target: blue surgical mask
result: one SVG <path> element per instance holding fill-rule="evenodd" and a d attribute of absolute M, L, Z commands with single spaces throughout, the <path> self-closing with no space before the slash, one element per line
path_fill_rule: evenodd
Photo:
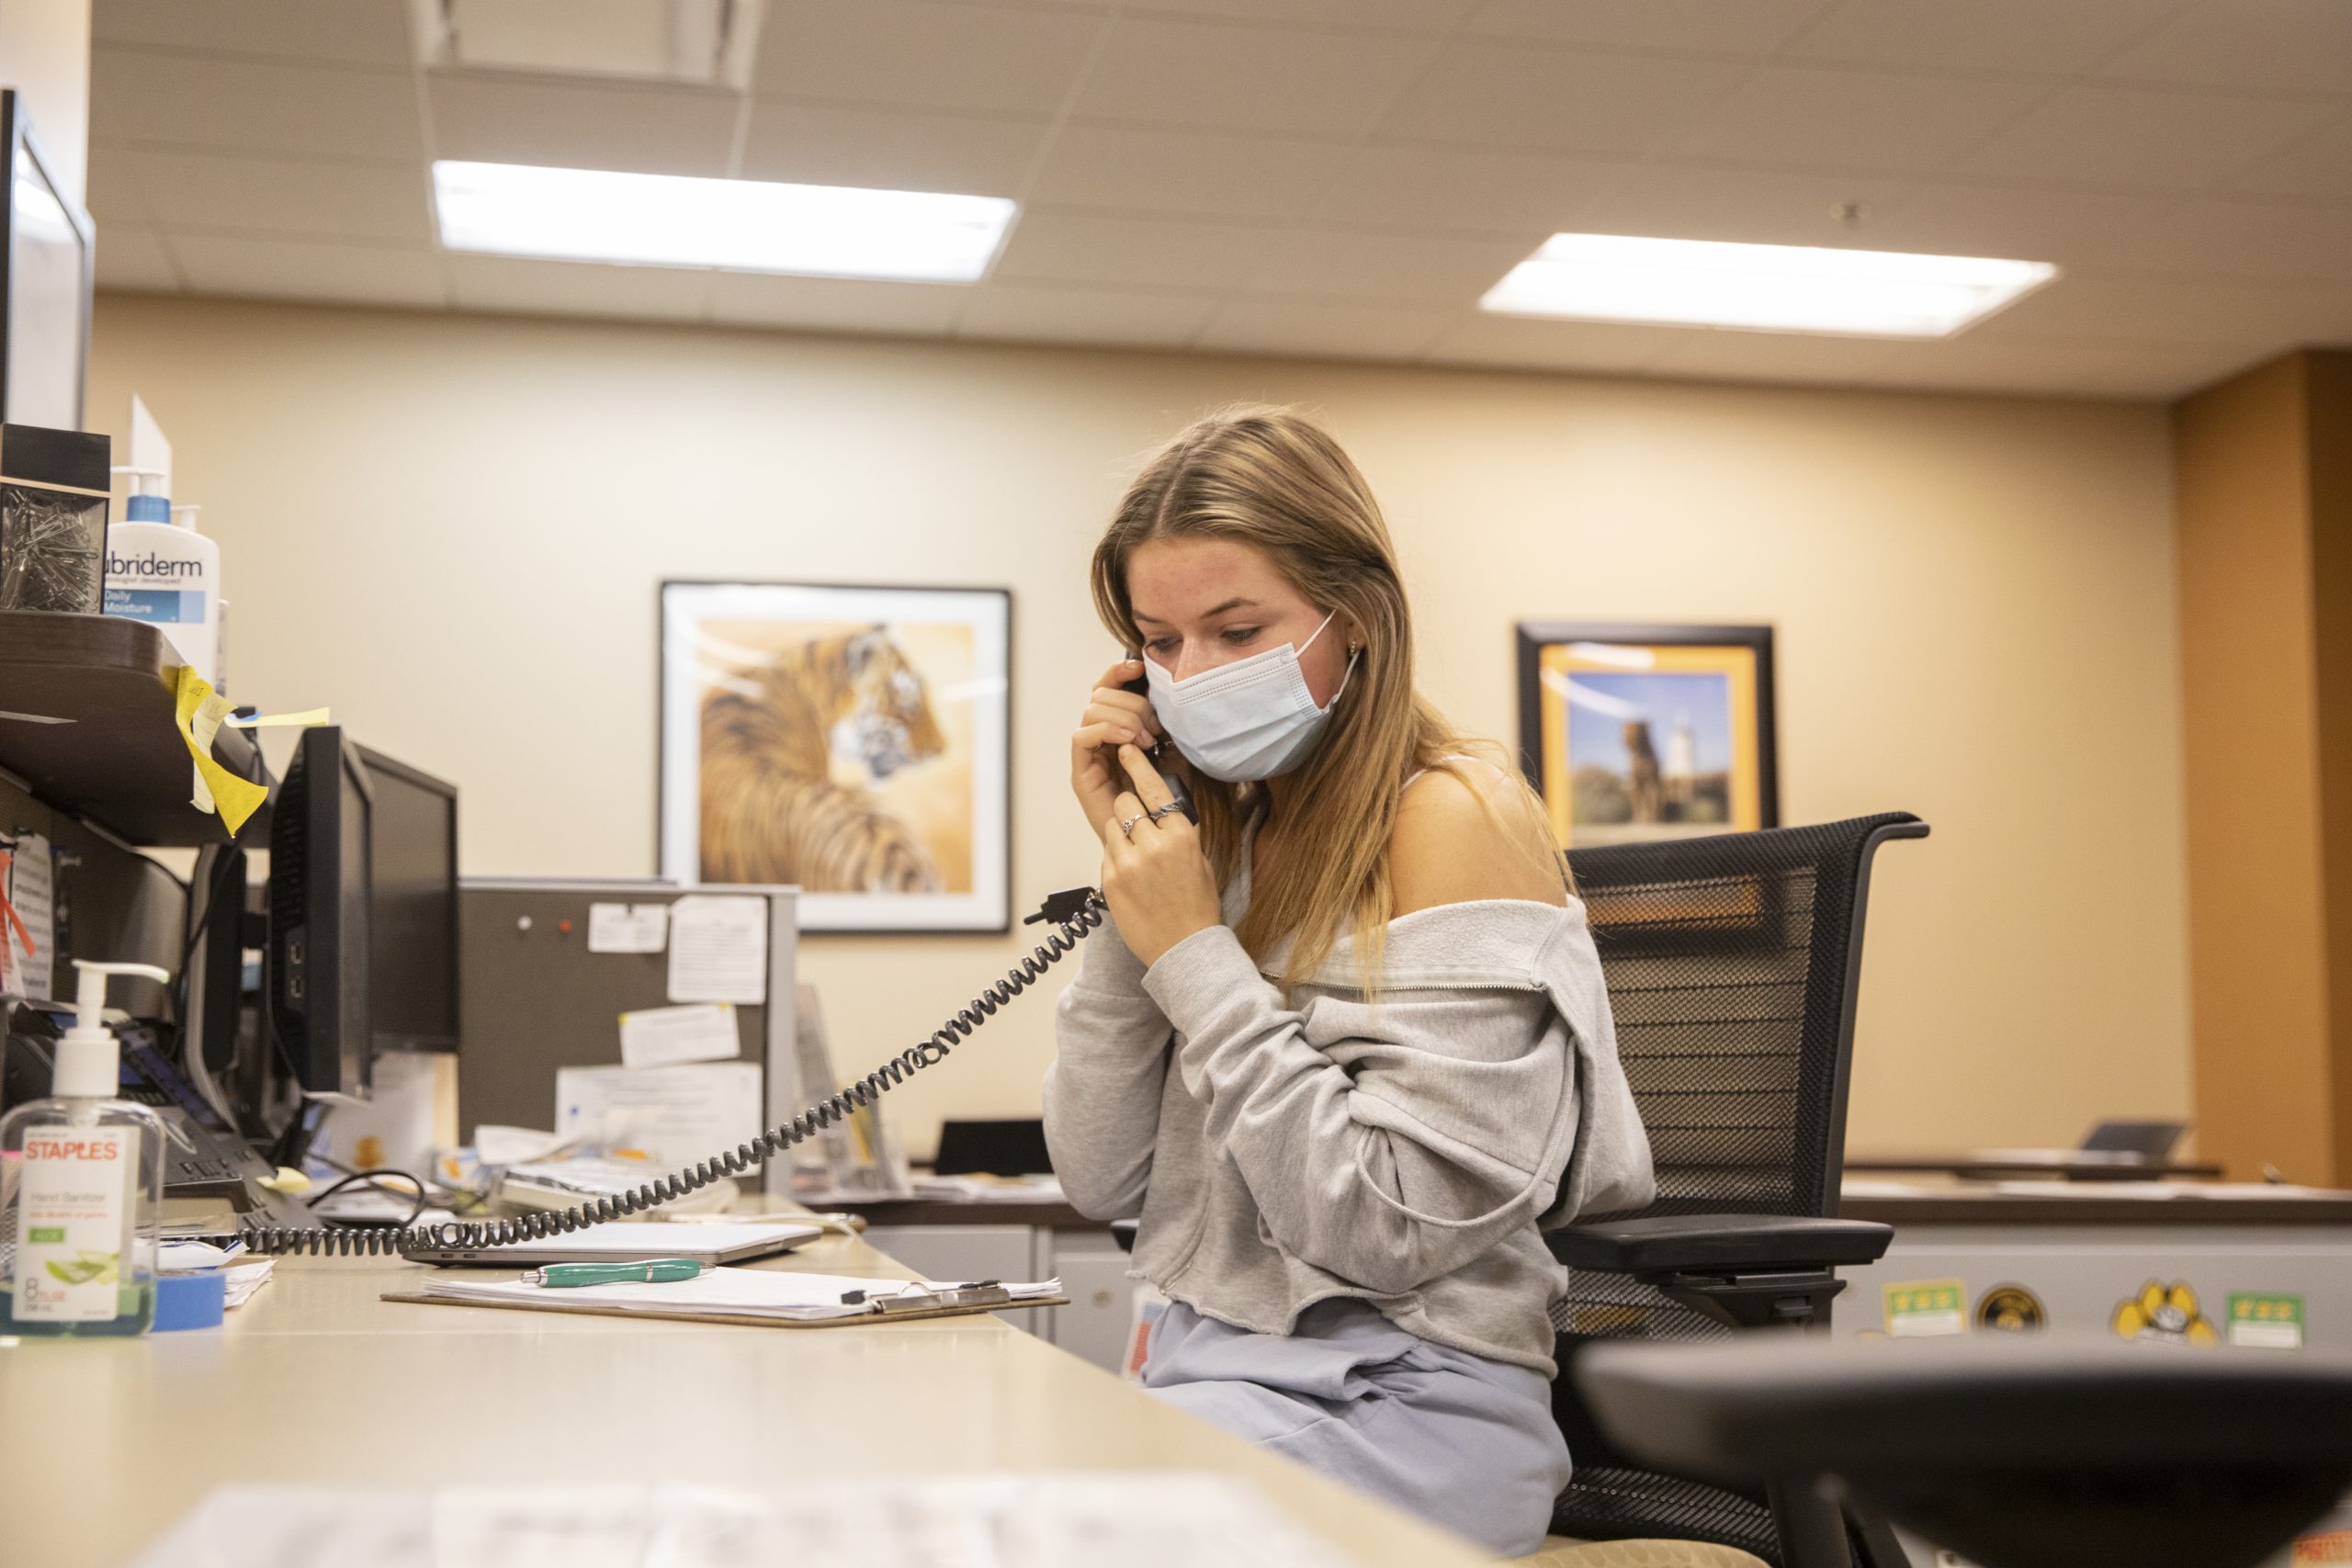
<path fill-rule="evenodd" d="M 1292 771 L 1306 756 L 1344 689 L 1356 660 L 1351 650 L 1347 671 L 1329 705 L 1317 707 L 1310 693 L 1298 658 L 1331 622 L 1333 611 L 1302 646 L 1283 645 L 1177 681 L 1156 660 L 1144 660 L 1152 705 L 1166 732 L 1191 764 L 1211 778 L 1229 782 L 1262 780 Z"/>

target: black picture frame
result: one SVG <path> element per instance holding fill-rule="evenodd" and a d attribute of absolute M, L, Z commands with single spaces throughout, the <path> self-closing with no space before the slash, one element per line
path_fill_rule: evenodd
<path fill-rule="evenodd" d="M 1722 827 L 1724 832 L 1781 826 L 1774 629 L 1771 626 L 1560 621 L 1522 621 L 1516 627 L 1520 763 L 1532 786 L 1552 806 L 1565 781 L 1548 777 L 1544 720 L 1544 666 L 1546 650 L 1572 644 L 1615 646 L 1629 649 L 1744 649 L 1752 655 L 1755 685 L 1753 714 L 1758 821 Z M 1555 829 L 1564 821 L 1555 808 Z"/>
<path fill-rule="evenodd" d="M 656 852 L 658 874 L 668 880 L 723 889 L 732 883 L 701 883 L 699 835 L 695 835 L 695 864 L 687 866 L 673 779 L 684 737 L 673 705 L 685 685 L 673 666 L 673 639 L 684 601 L 699 593 L 774 591 L 785 593 L 840 594 L 844 610 L 860 600 L 935 596 L 943 600 L 995 601 L 1001 626 L 1001 685 L 992 723 L 985 715 L 980 722 L 996 732 L 992 742 L 976 734 L 977 750 L 1001 759 L 1001 772 L 993 784 L 974 769 L 973 895 L 983 908 L 956 907 L 948 895 L 830 892 L 803 887 L 798 902 L 802 934 L 919 936 L 1002 935 L 1012 932 L 1015 858 L 1013 815 L 1015 710 L 1014 608 L 1012 589 L 994 585 L 922 584 L 742 579 L 663 579 L 657 588 Z M 850 899 L 940 899 L 944 918 L 861 921 L 828 907 Z M 995 829 L 995 866 L 984 864 L 983 818 Z M 994 809 L 988 809 L 980 796 L 994 795 Z M 984 682 L 999 678 L 982 671 L 977 677 Z M 864 616 L 847 615 L 824 618 L 855 620 Z"/>
<path fill-rule="evenodd" d="M 95 232 L 87 209 L 66 196 L 29 120 L 21 91 L 0 88 L 0 145 L 6 145 L 6 201 L 0 203 L 0 422 L 80 431 L 86 404 L 90 338 L 93 316 Z M 21 387 L 12 383 L 17 345 L 11 329 L 23 280 L 16 254 L 25 218 L 17 203 L 17 172 L 21 164 L 31 171 L 79 243 L 79 271 L 75 321 L 72 329 L 75 357 L 74 403 L 70 419 L 61 423 L 52 411 L 19 407 Z"/>

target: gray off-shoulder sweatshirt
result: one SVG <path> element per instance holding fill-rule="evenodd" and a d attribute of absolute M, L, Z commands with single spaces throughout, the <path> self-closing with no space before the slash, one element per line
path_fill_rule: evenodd
<path fill-rule="evenodd" d="M 1073 1205 L 1094 1219 L 1142 1216 L 1131 1272 L 1211 1317 L 1258 1332 L 1287 1334 L 1305 1307 L 1334 1296 L 1364 1298 L 1397 1325 L 1428 1339 L 1555 1375 L 1549 1309 L 1567 1282 L 1538 1234 L 1578 1215 L 1641 1207 L 1655 1192 L 1649 1147 L 1617 1055 L 1607 992 L 1580 902 L 1477 901 L 1423 908 L 1389 923 L 1377 1007 L 1366 1006 L 1363 968 L 1348 939 L 1287 998 L 1272 981 L 1287 953 L 1270 953 L 1263 974 L 1234 935 L 1249 897 L 1248 844 L 1224 897 L 1224 922 L 1184 938 L 1146 970 L 1110 923 L 1087 940 L 1077 976 L 1057 1003 L 1057 1054 L 1043 1083 L 1045 1128 L 1057 1172 Z"/>

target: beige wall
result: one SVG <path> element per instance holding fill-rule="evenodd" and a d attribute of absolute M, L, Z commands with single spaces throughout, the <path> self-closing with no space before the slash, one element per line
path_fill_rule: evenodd
<path fill-rule="evenodd" d="M 91 0 L 0 0 L 0 85 L 23 90 L 33 126 L 60 185 L 76 202 L 85 202 L 91 22 Z"/>
<path fill-rule="evenodd" d="M 1094 878 L 1098 857 L 1064 787 L 1066 740 L 1085 681 L 1115 652 L 1087 608 L 1085 555 L 1136 455 L 1206 405 L 1238 397 L 1297 400 L 1322 410 L 1385 499 L 1421 621 L 1424 689 L 1465 726 L 1509 738 L 1514 722 L 1511 623 L 1521 616 L 1776 623 L 1785 816 L 1798 822 L 1902 807 L 1928 818 L 1936 837 L 1888 852 L 1874 897 L 1850 1143 L 1856 1150 L 2071 1141 L 2098 1115 L 2188 1111 L 2179 706 L 2166 423 L 2151 406 L 1767 389 L 111 298 L 101 299 L 91 418 L 119 427 L 135 388 L 174 438 L 180 490 L 223 544 L 236 694 L 273 709 L 328 704 L 368 741 L 463 784 L 469 872 L 646 874 L 653 864 L 656 581 L 667 575 L 1010 585 L 1015 591 L 1015 898 Z M 860 1067 L 911 1043 L 1022 950 L 1011 938 L 813 939 L 803 968 L 824 990 L 838 1053 Z M 899 1094 L 913 1149 L 929 1147 L 940 1114 L 1030 1114 L 1050 1045 L 1050 1009 L 1031 1000 Z"/>

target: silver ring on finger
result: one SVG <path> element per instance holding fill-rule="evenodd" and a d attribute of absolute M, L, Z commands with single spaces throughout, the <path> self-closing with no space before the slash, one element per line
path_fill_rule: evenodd
<path fill-rule="evenodd" d="M 1138 822 L 1147 819 L 1148 814 L 1121 818 L 1118 825 L 1128 840 L 1132 842 L 1133 828 Z"/>
<path fill-rule="evenodd" d="M 1180 812 L 1182 808 L 1177 802 L 1170 801 L 1148 812 L 1148 818 L 1156 823 L 1164 817 Z"/>

